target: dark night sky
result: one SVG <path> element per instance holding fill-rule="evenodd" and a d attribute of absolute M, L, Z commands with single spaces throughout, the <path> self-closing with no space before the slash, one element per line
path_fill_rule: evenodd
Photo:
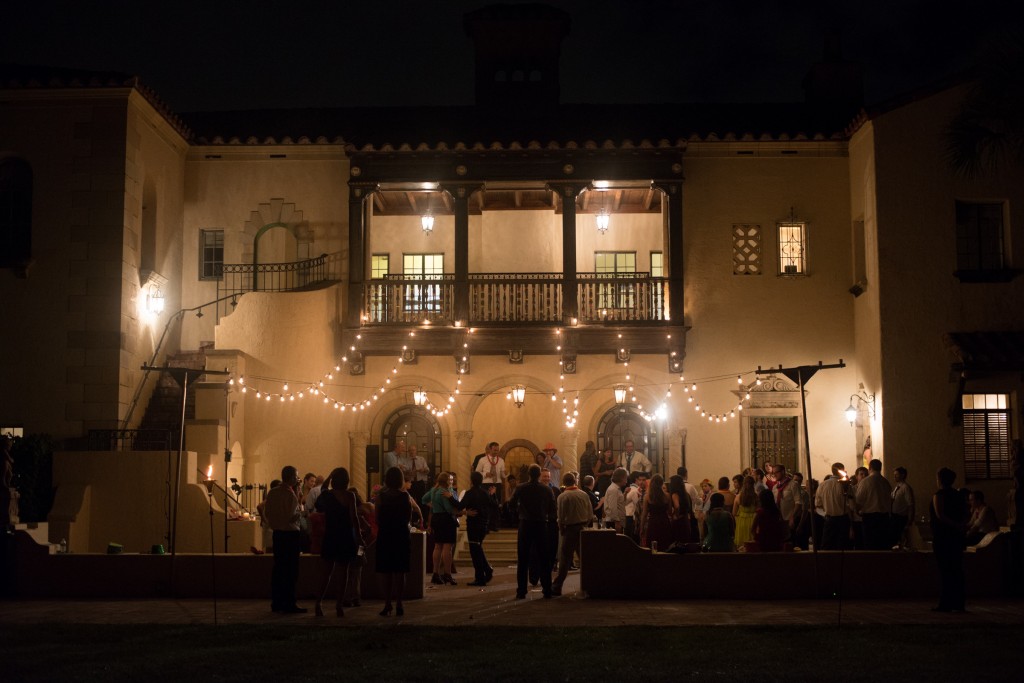
<path fill-rule="evenodd" d="M 473 50 L 461 24 L 464 12 L 492 3 L 485 0 L 406 0 L 253 2 L 124 0 L 58 2 L 7 0 L 0 19 L 0 61 L 118 71 L 138 75 L 178 112 L 277 107 L 470 104 L 473 100 Z M 802 100 L 801 80 L 810 65 L 821 57 L 824 34 L 832 25 L 842 28 L 845 57 L 865 65 L 867 101 L 877 102 L 966 67 L 981 49 L 1019 23 L 1024 3 L 1014 0 L 858 0 L 550 0 L 547 4 L 566 10 L 572 17 L 571 32 L 562 45 L 562 102 L 757 102 Z"/>

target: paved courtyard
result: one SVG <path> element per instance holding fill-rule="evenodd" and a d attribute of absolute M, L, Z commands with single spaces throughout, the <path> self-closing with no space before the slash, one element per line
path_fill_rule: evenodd
<path fill-rule="evenodd" d="M 218 623 L 233 624 L 315 621 L 324 625 L 357 626 L 393 624 L 426 625 L 474 624 L 500 626 L 649 625 L 763 625 L 952 624 L 1024 624 L 1024 600 L 969 600 L 967 615 L 931 612 L 933 601 L 911 600 L 738 600 L 632 601 L 587 599 L 579 590 L 578 573 L 571 573 L 560 597 L 544 601 L 539 589 L 532 589 L 525 601 L 515 601 L 515 570 L 510 567 L 497 568 L 492 584 L 484 588 L 467 587 L 468 575 L 458 574 L 459 586 L 433 586 L 428 583 L 424 599 L 405 602 L 405 617 L 378 617 L 381 601 L 366 600 L 361 607 L 348 609 L 344 618 L 335 617 L 331 608 L 322 620 L 312 616 L 312 600 L 300 600 L 300 604 L 311 609 L 308 615 L 283 616 L 269 612 L 269 600 L 219 600 L 216 605 Z M 24 600 L 3 602 L 0 611 L 0 626 L 48 623 L 122 624 L 212 624 L 214 620 L 214 601 L 210 599 L 150 599 L 146 600 Z"/>

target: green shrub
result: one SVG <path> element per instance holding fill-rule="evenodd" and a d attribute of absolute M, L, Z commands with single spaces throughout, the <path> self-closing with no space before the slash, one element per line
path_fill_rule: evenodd
<path fill-rule="evenodd" d="M 19 507 L 20 522 L 45 522 L 53 504 L 54 494 L 52 479 L 53 454 L 54 450 L 53 442 L 49 435 L 41 434 L 32 434 L 13 439 L 12 454 L 14 461 L 14 484 L 20 494 Z"/>

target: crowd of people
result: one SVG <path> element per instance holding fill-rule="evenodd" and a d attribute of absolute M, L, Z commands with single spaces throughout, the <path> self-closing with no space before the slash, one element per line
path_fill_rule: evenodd
<path fill-rule="evenodd" d="M 468 490 L 459 490 L 455 472 L 442 472 L 429 482 L 430 468 L 414 447 L 400 442 L 386 455 L 382 486 L 375 487 L 370 501 L 363 501 L 344 468 L 336 468 L 325 479 L 309 473 L 299 482 L 294 466 L 284 468 L 281 481 L 273 482 L 259 513 L 272 534 L 267 545 L 273 549 L 272 610 L 285 613 L 306 612 L 294 600 L 300 552 L 319 553 L 324 561 L 323 580 L 314 611 L 320 617 L 332 582 L 337 584 L 336 614 L 359 605 L 360 580 L 368 546 L 375 543 L 375 570 L 380 576 L 385 602 L 381 615 L 404 614 L 402 596 L 410 567 L 409 534 L 414 527 L 427 531 L 428 571 L 435 586 L 456 585 L 453 555 L 459 527 L 464 523 L 474 574 L 471 586 L 486 586 L 495 575 L 484 551 L 484 539 L 503 525 L 517 527 L 517 599 L 525 598 L 528 584 L 540 586 L 545 598 L 559 595 L 569 572 L 578 566 L 581 532 L 588 528 L 610 528 L 657 552 L 775 552 L 793 549 L 850 550 L 895 550 L 912 547 L 909 533 L 919 509 L 904 467 L 894 468 L 891 482 L 882 473 L 882 461 L 875 459 L 849 476 L 843 463 L 836 462 L 821 483 L 769 462 L 736 475 L 690 484 L 685 466 L 667 479 L 652 470 L 652 462 L 627 440 L 621 453 L 598 452 L 589 441 L 579 461 L 579 470 L 562 473 L 566 465 L 550 442 L 516 475 L 508 472 L 496 441 L 473 459 Z M 929 503 L 929 525 L 943 586 L 939 611 L 964 610 L 962 551 L 1000 527 L 982 491 L 952 488 L 956 475 L 944 467 L 937 475 L 938 490 Z"/>

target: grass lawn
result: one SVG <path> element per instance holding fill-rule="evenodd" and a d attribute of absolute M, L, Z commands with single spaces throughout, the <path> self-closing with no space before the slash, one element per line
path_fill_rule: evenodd
<path fill-rule="evenodd" d="M 81 626 L 64 624 L 5 628 L 0 639 L 0 681 L 188 680 L 248 681 L 255 680 L 292 681 L 330 679 L 373 682 L 408 681 L 478 682 L 559 680 L 605 683 L 639 680 L 747 681 L 751 682 L 825 680 L 829 682 L 939 680 L 964 676 L 984 681 L 1019 680 L 1024 625 L 820 627 L 645 627 L 532 628 L 452 626 L 448 629 L 398 626 L 324 628 L 294 625 L 184 626 L 142 625 Z"/>

